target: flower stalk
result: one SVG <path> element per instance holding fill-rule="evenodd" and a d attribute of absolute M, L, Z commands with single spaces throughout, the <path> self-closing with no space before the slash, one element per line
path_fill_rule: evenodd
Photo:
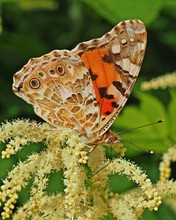
<path fill-rule="evenodd" d="M 137 165 L 123 157 L 125 151 L 121 144 L 114 146 L 114 150 L 118 151 L 122 155 L 112 161 L 107 160 L 103 147 L 98 145 L 90 154 L 88 148 L 76 133 L 69 129 L 54 129 L 46 123 L 40 124 L 26 120 L 18 120 L 4 123 L 0 126 L 0 142 L 6 144 L 6 149 L 2 151 L 2 158 L 9 158 L 25 147 L 30 147 L 30 143 L 36 143 L 43 142 L 47 148 L 41 149 L 40 153 L 32 153 L 25 161 L 19 161 L 8 174 L 3 181 L 0 194 L 1 205 L 3 206 L 2 219 L 7 219 L 12 215 L 14 219 L 27 219 L 32 217 L 32 219 L 74 219 L 83 220 L 101 219 L 110 214 L 116 219 L 126 220 L 127 219 L 139 219 L 145 209 L 157 211 L 164 197 L 176 194 L 176 181 L 169 180 L 170 172 L 170 163 L 176 160 L 176 148 L 174 147 L 163 156 L 163 160 L 160 165 L 160 179 L 157 183 L 153 184 L 145 172 Z M 109 176 L 114 175 L 124 175 L 131 181 L 136 183 L 138 187 L 121 194 L 113 193 L 109 184 Z M 50 173 L 63 171 L 63 175 L 64 191 L 48 194 L 47 189 Z M 14 211 L 21 190 L 26 187 L 30 179 L 33 179 L 28 201 Z"/>

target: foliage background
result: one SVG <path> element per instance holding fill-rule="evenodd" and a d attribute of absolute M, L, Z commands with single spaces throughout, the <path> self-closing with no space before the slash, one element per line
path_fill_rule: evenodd
<path fill-rule="evenodd" d="M 176 109 L 176 92 L 175 88 L 145 92 L 140 91 L 140 83 L 144 81 L 164 74 L 175 70 L 176 60 L 176 0 L 136 0 L 130 1 L 126 0 L 122 1 L 118 0 L 48 0 L 0 0 L 0 122 L 17 118 L 28 118 L 43 121 L 33 113 L 32 107 L 14 95 L 11 88 L 13 75 L 16 71 L 20 70 L 25 63 L 32 57 L 37 57 L 56 49 L 73 49 L 79 42 L 102 36 L 116 24 L 122 20 L 129 19 L 141 19 L 146 25 L 148 32 L 148 42 L 146 54 L 139 78 L 133 90 L 132 94 L 120 116 L 116 120 L 112 128 L 117 131 L 130 128 L 159 120 L 163 118 L 165 122 L 159 125 L 155 125 L 123 134 L 124 144 L 128 149 L 127 153 L 127 157 L 139 164 L 147 173 L 154 183 L 159 177 L 158 165 L 163 152 L 175 144 L 176 138 L 176 119 L 175 115 Z M 34 150 L 41 148 L 34 145 L 16 155 L 10 159 L 0 160 L 0 179 L 7 175 L 7 171 L 11 169 L 13 164 L 17 163 L 19 157 L 23 160 Z M 166 204 L 162 204 L 157 212 L 153 212 L 145 211 L 143 218 L 152 220 L 159 219 L 165 219 L 172 220 L 176 218 L 176 214 L 172 208 Z M 123 192 L 135 186 L 124 177 L 114 176 L 110 178 L 110 185 L 114 192 Z M 63 190 L 62 181 L 59 185 L 58 177 L 62 174 L 56 174 L 51 176 L 50 184 L 47 190 L 50 192 Z M 18 204 L 22 204 L 28 197 L 27 190 L 21 193 Z M 144 149 L 151 149 L 155 151 L 153 155 L 146 154 Z M 132 146 L 127 142 L 128 140 L 142 148 L 142 149 Z M 106 219 L 112 219 L 109 215 Z M 176 178 L 173 173 L 172 178 Z"/>

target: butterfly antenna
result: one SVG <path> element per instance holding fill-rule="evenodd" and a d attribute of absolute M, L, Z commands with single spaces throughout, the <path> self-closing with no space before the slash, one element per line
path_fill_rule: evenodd
<path fill-rule="evenodd" d="M 141 128 L 142 128 L 152 125 L 160 123 L 164 121 L 165 120 L 162 119 L 158 120 L 158 121 L 147 124 L 133 128 L 128 129 L 120 131 L 121 132 L 117 132 L 117 134 L 119 134 L 134 130 Z M 151 154 L 155 153 L 151 150 L 145 150 L 141 147 L 135 144 L 128 140 L 124 139 L 121 140 L 125 142 L 126 142 L 137 148 L 150 154 Z M 112 162 L 107 163 L 105 166 L 104 166 L 101 168 L 90 177 L 91 178 L 93 177 L 106 167 Z"/>
<path fill-rule="evenodd" d="M 121 134 L 126 132 L 136 130 L 137 129 L 146 127 L 152 125 L 160 123 L 164 121 L 165 120 L 162 119 L 158 120 L 158 121 L 147 124 L 133 128 L 127 129 L 117 132 L 117 134 Z"/>
<path fill-rule="evenodd" d="M 141 147 L 128 140 L 124 139 L 122 139 L 122 141 L 126 142 L 132 145 L 132 146 L 137 148 L 148 153 L 149 154 L 153 154 L 154 153 L 153 150 L 145 150 Z"/>

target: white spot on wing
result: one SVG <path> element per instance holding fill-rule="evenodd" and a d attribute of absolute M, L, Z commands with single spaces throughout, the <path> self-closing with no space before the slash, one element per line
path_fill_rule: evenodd
<path fill-rule="evenodd" d="M 141 50 L 145 50 L 145 43 L 142 42 L 141 45 Z"/>
<path fill-rule="evenodd" d="M 135 28 L 132 26 L 126 26 L 126 28 L 127 32 L 132 33 L 138 34 L 142 34 L 146 32 L 146 30 L 142 27 L 135 27 Z"/>
<path fill-rule="evenodd" d="M 67 98 L 72 96 L 73 92 L 65 87 L 64 85 L 60 85 L 60 88 L 61 98 L 65 103 L 66 101 Z"/>
<path fill-rule="evenodd" d="M 122 66 L 123 70 L 128 71 L 129 71 L 130 63 L 130 62 L 129 58 L 125 58 L 123 59 L 122 60 Z"/>
<path fill-rule="evenodd" d="M 139 66 L 135 65 L 136 64 L 131 63 L 130 68 L 130 75 L 131 75 L 135 76 L 139 70 Z"/>
<path fill-rule="evenodd" d="M 130 37 L 130 42 L 134 42 L 135 41 L 134 37 Z"/>
<path fill-rule="evenodd" d="M 137 45 L 140 51 L 144 51 L 145 49 L 145 43 L 143 42 L 139 43 L 141 42 L 138 42 Z"/>
<path fill-rule="evenodd" d="M 119 66 L 122 67 L 122 63 L 121 60 L 117 60 L 115 63 Z"/>
<path fill-rule="evenodd" d="M 127 39 L 126 38 L 122 38 L 121 41 L 121 43 L 122 45 L 127 43 Z"/>
<path fill-rule="evenodd" d="M 73 77 L 74 74 L 74 69 L 72 65 L 68 65 L 67 67 L 69 72 Z"/>
<path fill-rule="evenodd" d="M 112 49 L 111 47 L 112 53 L 116 54 L 119 53 L 120 53 L 121 49 L 119 44 L 112 45 Z"/>

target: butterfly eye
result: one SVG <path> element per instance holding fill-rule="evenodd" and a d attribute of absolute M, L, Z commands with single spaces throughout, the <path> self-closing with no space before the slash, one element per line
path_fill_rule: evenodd
<path fill-rule="evenodd" d="M 31 79 L 29 83 L 30 87 L 34 89 L 38 89 L 40 86 L 40 81 L 39 80 L 35 78 L 36 79 Z"/>
<path fill-rule="evenodd" d="M 59 75 L 62 75 L 60 76 L 64 75 L 65 71 L 64 72 L 64 67 L 60 65 L 57 66 L 57 72 L 58 70 Z"/>

